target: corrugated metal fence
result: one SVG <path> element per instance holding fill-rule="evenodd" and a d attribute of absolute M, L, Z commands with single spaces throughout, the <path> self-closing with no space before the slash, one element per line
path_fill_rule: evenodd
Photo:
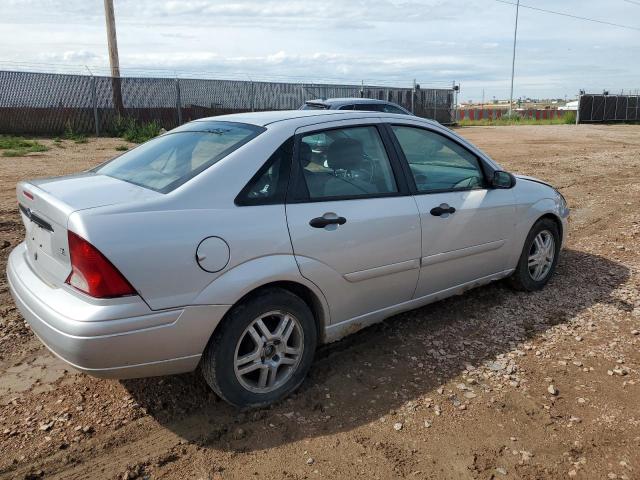
<path fill-rule="evenodd" d="M 593 94 L 585 94 L 580 96 L 579 107 L 579 123 L 599 122 L 640 121 L 640 96 L 636 95 L 615 95 Z"/>
<path fill-rule="evenodd" d="M 361 97 L 389 100 L 414 111 L 419 116 L 435 119 L 444 124 L 455 122 L 453 89 L 420 89 L 374 86 L 261 82 L 229 80 L 146 78 L 127 77 L 116 79 L 109 77 L 10 71 L 0 71 L 0 133 L 20 133 L 57 134 L 69 129 L 77 132 L 106 134 L 110 132 L 118 116 L 131 117 L 140 122 L 159 121 L 166 130 L 196 118 L 231 113 L 253 111 L 298 109 L 306 100 L 320 98 Z"/>

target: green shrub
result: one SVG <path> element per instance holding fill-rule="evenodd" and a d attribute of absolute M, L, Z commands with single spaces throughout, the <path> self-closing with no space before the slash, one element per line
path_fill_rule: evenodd
<path fill-rule="evenodd" d="M 115 147 L 115 150 L 120 151 L 126 151 L 130 148 L 126 145 L 119 145 Z"/>
<path fill-rule="evenodd" d="M 138 123 L 133 117 L 118 117 L 114 123 L 111 134 L 133 143 L 142 143 L 157 136 L 162 128 L 161 124 L 155 120 L 145 123 Z"/>
<path fill-rule="evenodd" d="M 109 132 L 112 136 L 117 137 L 123 137 L 126 131 L 131 129 L 135 123 L 134 119 L 130 117 L 117 116 L 114 121 Z"/>
<path fill-rule="evenodd" d="M 9 136 L 0 136 L 0 149 L 17 149 L 30 148 L 40 144 L 37 141 L 24 139 L 23 137 Z"/>
<path fill-rule="evenodd" d="M 521 116 L 517 113 L 513 111 L 511 119 L 507 114 L 503 115 L 499 118 L 493 119 L 472 120 L 466 119 L 458 121 L 458 126 L 496 126 L 519 125 L 544 125 L 567 124 L 575 124 L 575 114 L 572 112 L 566 112 L 564 116 L 560 118 L 546 119 L 542 119 L 530 118 L 525 116 Z"/>
<path fill-rule="evenodd" d="M 10 157 L 23 156 L 29 153 L 49 151 L 49 148 L 41 144 L 37 141 L 24 139 L 23 137 L 7 136 L 0 136 L 0 149 L 5 150 L 1 153 L 5 157 Z"/>
<path fill-rule="evenodd" d="M 74 130 L 70 123 L 67 123 L 64 134 L 64 138 L 68 140 L 74 141 L 75 143 L 80 144 L 88 143 L 88 139 L 86 134 L 79 133 Z"/>
<path fill-rule="evenodd" d="M 2 152 L 2 156 L 5 157 L 13 157 L 24 156 L 27 154 L 26 150 L 3 150 Z"/>

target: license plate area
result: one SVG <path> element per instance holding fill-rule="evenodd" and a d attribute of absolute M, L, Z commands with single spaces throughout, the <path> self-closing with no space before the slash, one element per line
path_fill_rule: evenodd
<path fill-rule="evenodd" d="M 27 248 L 32 260 L 38 262 L 44 254 L 44 256 L 52 257 L 52 233 L 32 223 L 27 230 Z"/>
<path fill-rule="evenodd" d="M 25 240 L 27 248 L 27 253 L 28 261 L 34 271 L 42 279 L 53 285 L 59 285 L 65 280 L 69 273 L 70 269 L 70 264 L 66 250 L 67 246 L 61 242 L 66 236 L 66 231 L 57 224 L 49 225 L 50 230 L 42 227 L 25 216 L 24 221 L 26 233 Z"/>

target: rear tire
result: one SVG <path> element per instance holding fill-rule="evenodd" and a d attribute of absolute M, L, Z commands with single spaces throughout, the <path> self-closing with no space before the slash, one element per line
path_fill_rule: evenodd
<path fill-rule="evenodd" d="M 317 342 L 317 330 L 313 314 L 305 302 L 289 291 L 277 288 L 269 288 L 233 307 L 211 338 L 201 359 L 201 370 L 206 381 L 218 395 L 229 403 L 240 408 L 263 407 L 283 399 L 301 385 L 312 363 Z"/>
<path fill-rule="evenodd" d="M 544 287 L 555 271 L 560 253 L 561 240 L 557 224 L 549 218 L 543 218 L 536 222 L 527 236 L 516 270 L 510 278 L 510 284 L 514 289 L 522 291 L 537 291 Z"/>

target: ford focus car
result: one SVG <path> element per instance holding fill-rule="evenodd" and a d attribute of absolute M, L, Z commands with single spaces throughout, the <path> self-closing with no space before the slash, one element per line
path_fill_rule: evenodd
<path fill-rule="evenodd" d="M 566 233 L 569 211 L 562 195 L 544 182 L 508 173 L 484 153 L 442 125 L 415 117 L 374 112 L 300 110 L 229 115 L 190 122 L 90 170 L 76 175 L 27 181 L 17 184 L 17 198 L 27 238 L 11 252 L 7 267 L 10 289 L 17 306 L 38 337 L 53 352 L 78 370 L 100 377 L 126 378 L 191 372 L 199 367 L 211 388 L 229 402 L 240 407 L 263 406 L 279 400 L 300 385 L 311 366 L 317 344 L 330 342 L 385 318 L 505 277 L 518 289 L 530 291 L 542 288 L 553 274 Z"/>

